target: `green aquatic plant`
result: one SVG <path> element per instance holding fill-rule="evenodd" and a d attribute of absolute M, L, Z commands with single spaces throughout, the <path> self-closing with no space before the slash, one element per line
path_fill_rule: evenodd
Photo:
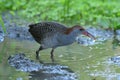
<path fill-rule="evenodd" d="M 49 21 L 55 21 L 69 24 L 69 25 L 73 24 L 88 25 L 97 26 L 105 28 L 113 28 L 117 29 L 120 24 L 119 22 L 120 20 L 120 10 L 119 6 L 120 0 L 73 0 L 75 1 L 69 0 L 29 0 L 31 1 L 23 0 L 0 0 L 0 12 L 9 11 L 13 16 L 17 11 L 17 13 L 25 19 L 29 20 L 31 22 Z"/>
<path fill-rule="evenodd" d="M 5 34 L 6 32 L 6 28 L 5 28 L 3 20 L 1 14 L 0 17 L 0 23 L 4 32 Z"/>

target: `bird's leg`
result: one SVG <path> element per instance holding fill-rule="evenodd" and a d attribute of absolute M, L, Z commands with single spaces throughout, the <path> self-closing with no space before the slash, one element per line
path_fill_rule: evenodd
<path fill-rule="evenodd" d="M 51 58 L 52 62 L 54 62 L 54 58 L 53 51 L 54 53 L 54 48 L 53 47 L 51 51 L 50 55 L 51 53 Z"/>
<path fill-rule="evenodd" d="M 44 49 L 42 47 L 41 45 L 38 50 L 36 52 L 36 59 L 39 59 L 39 51 Z"/>

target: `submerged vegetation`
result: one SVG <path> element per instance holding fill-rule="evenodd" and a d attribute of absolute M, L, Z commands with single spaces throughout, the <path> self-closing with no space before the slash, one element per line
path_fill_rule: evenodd
<path fill-rule="evenodd" d="M 6 11 L 8 11 L 13 15 L 17 14 L 28 20 L 32 20 L 30 22 L 48 21 L 56 21 L 66 23 L 71 25 L 72 24 L 88 25 L 99 26 L 105 28 L 112 28 L 116 29 L 120 27 L 120 4 L 119 6 L 120 0 L 38 0 L 18 0 L 0 0 L 0 13 L 2 13 Z M 0 21 L 1 23 L 1 19 Z"/>

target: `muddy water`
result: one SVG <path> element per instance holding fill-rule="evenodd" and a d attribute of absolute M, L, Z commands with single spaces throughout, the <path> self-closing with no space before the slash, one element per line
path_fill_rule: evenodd
<path fill-rule="evenodd" d="M 117 49 L 113 49 L 112 46 L 111 41 L 108 41 L 102 44 L 99 44 L 91 46 L 83 46 L 79 44 L 75 43 L 69 46 L 61 47 L 57 48 L 54 53 L 55 55 L 55 59 L 56 63 L 60 65 L 67 66 L 76 74 L 78 78 L 77 80 L 120 80 L 120 64 L 116 64 L 120 62 L 114 63 L 117 61 L 112 61 L 111 58 L 113 59 L 113 57 L 118 56 L 120 55 L 119 48 L 120 50 L 119 46 Z M 26 57 L 37 62 L 37 61 L 35 58 L 35 54 L 36 48 L 37 50 L 39 46 L 40 45 L 33 41 L 20 41 L 6 38 L 4 41 L 5 42 L 0 43 L 0 80 L 43 80 L 41 79 L 37 79 L 37 77 L 34 77 L 34 79 L 31 77 L 29 72 L 25 72 L 17 70 L 13 67 L 11 67 L 8 63 L 8 57 L 17 53 L 25 53 Z M 50 58 L 50 54 L 49 53 L 51 49 L 46 49 L 48 50 L 41 51 L 41 60 L 45 63 L 52 63 Z M 119 57 L 118 60 L 120 59 Z M 41 76 L 40 74 L 39 76 Z"/>

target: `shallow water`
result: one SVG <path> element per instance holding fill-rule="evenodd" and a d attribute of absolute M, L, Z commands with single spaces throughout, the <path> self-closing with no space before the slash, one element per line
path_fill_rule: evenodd
<path fill-rule="evenodd" d="M 110 40 L 102 44 L 99 44 L 91 46 L 83 46 L 79 44 L 75 43 L 71 45 L 57 48 L 54 53 L 55 56 L 54 56 L 56 63 L 60 65 L 67 66 L 77 75 L 78 79 L 79 80 L 120 80 L 120 65 L 116 64 L 113 62 L 112 62 L 111 58 L 115 56 L 119 56 L 120 54 L 119 49 L 120 51 L 120 49 L 118 46 L 117 49 L 113 49 L 113 47 Z M 34 79 L 30 79 L 32 78 L 28 75 L 31 73 L 27 72 L 24 72 L 16 70 L 15 68 L 10 66 L 8 63 L 8 57 L 17 53 L 25 53 L 26 57 L 37 62 L 37 61 L 35 58 L 35 51 L 39 48 L 39 44 L 33 41 L 22 41 L 5 38 L 5 40 L 1 43 L 0 44 L 0 80 L 35 80 L 35 78 L 38 80 L 37 77 L 34 77 Z M 50 57 L 50 50 L 52 49 L 48 49 L 41 51 L 40 59 L 45 63 L 52 63 Z M 40 80 L 42 80 L 41 78 Z"/>

